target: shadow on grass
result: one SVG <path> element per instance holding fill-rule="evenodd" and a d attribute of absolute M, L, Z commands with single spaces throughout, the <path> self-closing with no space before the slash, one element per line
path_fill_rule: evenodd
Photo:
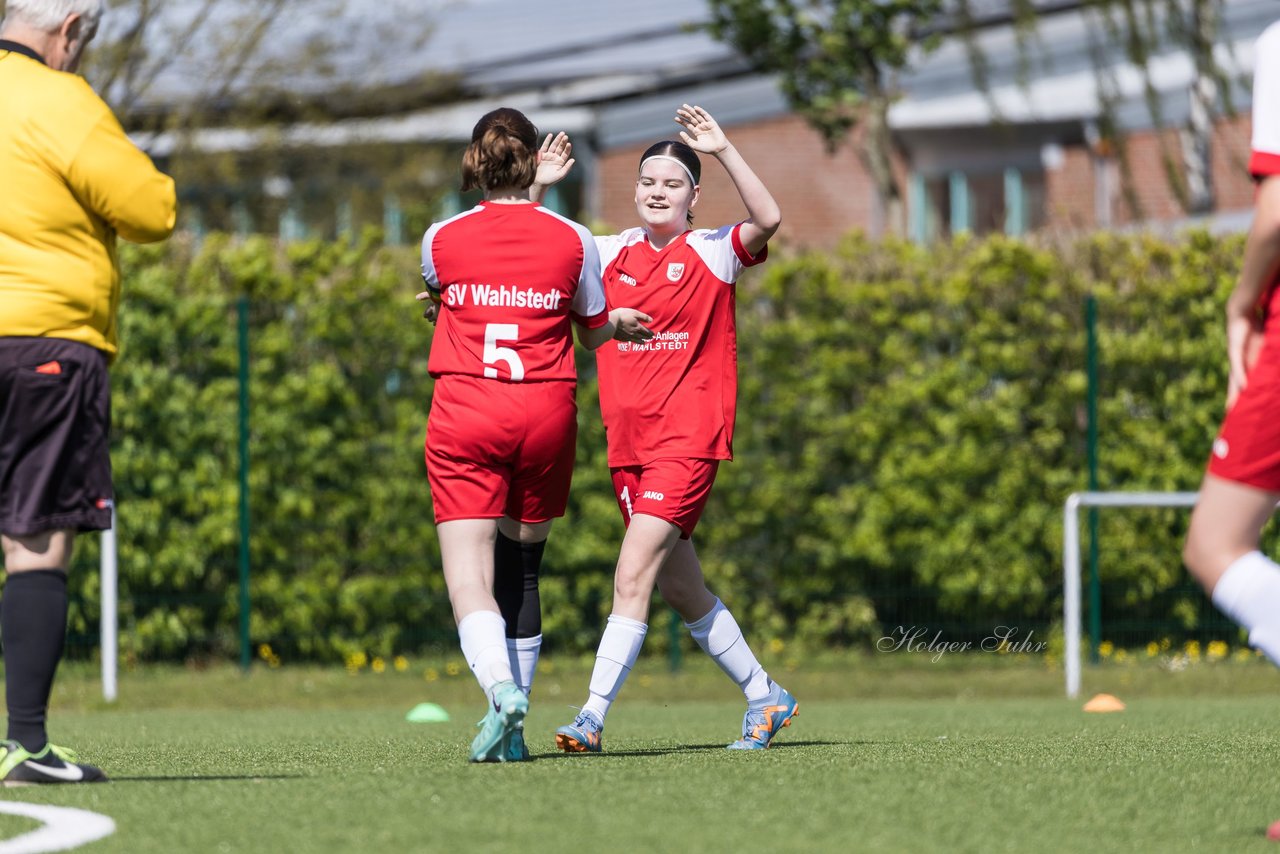
<path fill-rule="evenodd" d="M 582 756 L 589 757 L 623 757 L 660 756 L 697 751 L 711 751 L 728 752 L 724 743 L 715 744 L 683 745 L 625 750 L 609 750 L 599 753 L 588 753 L 546 752 L 531 755 L 530 760 L 547 759 L 559 759 Z M 807 747 L 871 745 L 871 741 L 843 741 L 805 740 L 774 743 L 768 750 L 775 751 Z"/>
<path fill-rule="evenodd" d="M 297 774 L 249 774 L 245 775 L 176 775 L 136 776 L 110 776 L 110 783 L 165 782 L 205 782 L 228 781 L 253 781 L 299 779 L 307 775 Z"/>

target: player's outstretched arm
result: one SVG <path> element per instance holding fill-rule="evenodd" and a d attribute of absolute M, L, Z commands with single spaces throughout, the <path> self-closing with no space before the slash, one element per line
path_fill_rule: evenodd
<path fill-rule="evenodd" d="M 624 307 L 614 309 L 609 312 L 609 322 L 592 330 L 577 324 L 578 338 L 586 349 L 595 350 L 610 339 L 627 342 L 640 343 L 653 338 L 653 332 L 643 324 L 652 322 L 652 317 L 636 309 Z"/>
<path fill-rule="evenodd" d="M 1226 309 L 1227 353 L 1229 363 L 1228 408 L 1246 385 L 1251 352 L 1261 341 L 1261 321 L 1257 309 L 1259 299 L 1280 273 L 1280 175 L 1265 178 L 1259 186 L 1255 204 L 1255 214 L 1246 242 L 1241 274 L 1228 300 Z"/>
<path fill-rule="evenodd" d="M 743 225 L 740 234 L 744 247 L 754 256 L 762 250 L 781 224 L 780 208 L 767 188 L 728 139 L 713 117 L 701 107 L 684 104 L 677 111 L 675 120 L 682 128 L 680 135 L 683 141 L 696 151 L 715 156 L 731 178 L 747 209 L 749 218 Z"/>

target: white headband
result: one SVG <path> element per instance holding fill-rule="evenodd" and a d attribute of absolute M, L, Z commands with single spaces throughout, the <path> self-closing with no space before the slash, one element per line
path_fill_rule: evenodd
<path fill-rule="evenodd" d="M 687 165 L 679 159 L 672 156 L 659 154 L 653 155 L 643 160 L 640 165 L 639 170 L 642 173 L 646 164 L 653 160 L 662 159 L 673 162 L 680 166 L 689 178 L 691 187 L 696 186 L 698 184 Z"/>

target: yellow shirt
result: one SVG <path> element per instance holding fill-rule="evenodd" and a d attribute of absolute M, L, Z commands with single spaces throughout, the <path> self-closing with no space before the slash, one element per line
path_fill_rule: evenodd
<path fill-rule="evenodd" d="M 118 349 L 116 320 L 120 286 L 116 255 L 116 235 L 141 243 L 162 240 L 172 232 L 177 215 L 174 181 L 157 170 L 148 156 L 131 143 L 109 108 L 80 76 L 51 69 L 11 43 L 0 43 L 0 336 L 49 337 L 74 340 L 96 347 L 113 359 Z"/>

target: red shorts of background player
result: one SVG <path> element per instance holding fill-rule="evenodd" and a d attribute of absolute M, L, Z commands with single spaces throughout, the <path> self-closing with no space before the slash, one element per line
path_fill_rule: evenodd
<path fill-rule="evenodd" d="M 507 517 L 523 522 L 538 523 L 564 515 L 571 482 L 577 430 L 575 383 L 561 381 L 510 383 L 461 375 L 444 375 L 436 380 L 428 423 L 425 456 L 436 522 Z"/>
<path fill-rule="evenodd" d="M 1218 437 L 1214 443 L 1207 471 L 1214 476 L 1267 491 L 1280 493 L 1280 338 L 1271 334 L 1269 328 L 1267 339 L 1255 365 L 1248 371 L 1247 384 L 1226 416 Z"/>
<path fill-rule="evenodd" d="M 669 521 L 680 529 L 682 539 L 689 539 L 701 516 L 713 485 L 719 461 L 704 459 L 660 459 L 641 466 L 631 466 L 611 469 L 612 479 L 617 499 L 625 521 L 629 525 L 633 514 L 643 513 Z"/>

